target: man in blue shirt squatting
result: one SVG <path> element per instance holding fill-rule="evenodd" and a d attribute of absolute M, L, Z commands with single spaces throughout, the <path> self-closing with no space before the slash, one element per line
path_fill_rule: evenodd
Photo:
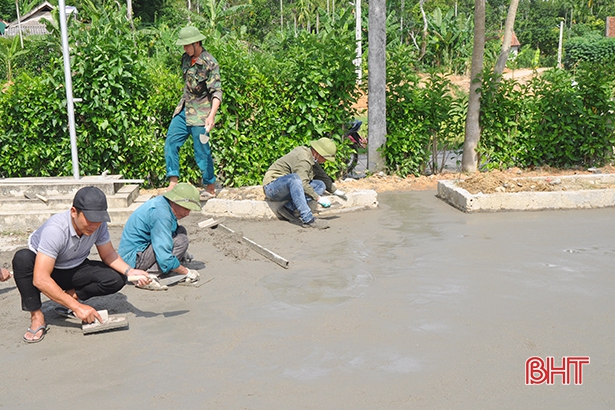
<path fill-rule="evenodd" d="M 29 236 L 28 248 L 17 251 L 12 261 L 15 281 L 21 297 L 22 309 L 31 313 L 31 324 L 22 339 L 27 343 L 34 343 L 42 341 L 48 329 L 42 309 L 41 292 L 55 302 L 65 307 L 56 309 L 57 312 L 67 316 L 77 317 L 86 323 L 92 323 L 97 319 L 102 322 L 102 318 L 94 308 L 81 302 L 93 297 L 117 293 L 126 283 L 129 272 L 139 286 L 145 286 L 152 281 L 145 271 L 134 269 L 120 257 L 112 245 L 107 227 L 110 218 L 108 213 L 106 195 L 98 188 L 90 186 L 81 188 L 75 195 L 71 209 L 53 216 Z M 87 258 L 94 244 L 102 261 L 92 261 Z"/>
<path fill-rule="evenodd" d="M 186 276 L 186 282 L 196 282 L 200 277 L 198 271 L 182 266 L 180 261 L 184 260 L 188 248 L 189 242 L 186 229 L 178 224 L 179 220 L 189 215 L 191 211 L 201 211 L 200 194 L 195 187 L 188 183 L 179 183 L 171 190 L 166 192 L 161 196 L 150 199 L 134 211 L 125 225 L 119 245 L 119 253 L 126 262 L 135 268 L 162 273 L 172 272 Z M 145 289 L 158 290 L 162 288 L 156 280 L 145 286 L 137 285 Z"/>

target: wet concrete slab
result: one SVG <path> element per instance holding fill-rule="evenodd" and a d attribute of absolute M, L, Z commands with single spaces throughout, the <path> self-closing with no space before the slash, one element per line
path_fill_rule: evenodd
<path fill-rule="evenodd" d="M 166 292 L 146 292 L 128 286 L 111 299 L 97 298 L 93 305 L 131 316 L 129 331 L 84 337 L 55 317 L 48 318 L 52 328 L 42 343 L 28 347 L 19 341 L 28 323 L 12 284 L 0 284 L 0 310 L 3 323 L 0 358 L 9 377 L 0 386 L 0 396 L 6 408 L 42 406 L 59 409 L 86 398 L 94 409 L 112 408 L 321 409 L 606 409 L 614 406 L 615 289 L 614 208 L 513 213 L 461 213 L 429 192 L 379 193 L 379 209 L 331 216 L 327 231 L 307 230 L 279 220 L 228 222 L 229 226 L 291 261 L 286 270 L 253 253 L 231 252 L 232 244 L 223 242 L 216 231 L 198 229 L 202 215 L 190 216 L 184 223 L 192 240 L 190 250 L 216 278 L 198 289 L 174 288 Z M 563 385 L 558 375 L 553 385 L 525 386 L 525 361 L 531 357 L 589 356 L 592 362 L 584 367 L 582 386 Z M 121 228 L 112 228 L 113 243 L 118 244 Z M 77 388 L 65 388 L 57 395 L 58 381 Z"/>

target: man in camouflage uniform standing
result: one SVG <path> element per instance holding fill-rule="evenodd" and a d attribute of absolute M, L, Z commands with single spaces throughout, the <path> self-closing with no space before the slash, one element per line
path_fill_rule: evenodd
<path fill-rule="evenodd" d="M 210 195 L 215 195 L 215 176 L 209 141 L 209 134 L 215 123 L 215 116 L 221 103 L 222 93 L 220 72 L 217 60 L 202 47 L 201 41 L 205 38 L 196 27 L 188 26 L 180 30 L 177 45 L 183 46 L 185 52 L 181 60 L 184 82 L 185 83 L 182 97 L 174 112 L 172 120 L 168 130 L 165 145 L 165 156 L 167 176 L 170 180 L 169 191 L 178 183 L 179 175 L 179 150 L 190 134 L 193 138 L 196 163 L 202 172 L 203 184 Z"/>

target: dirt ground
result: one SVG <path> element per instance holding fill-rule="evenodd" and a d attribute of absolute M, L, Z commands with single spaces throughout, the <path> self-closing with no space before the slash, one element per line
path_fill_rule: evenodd
<path fill-rule="evenodd" d="M 537 74 L 540 74 L 549 68 L 537 68 L 536 70 L 528 69 L 521 69 L 515 70 L 505 69 L 503 76 L 506 79 L 513 79 L 522 84 L 526 83 Z M 463 90 L 469 90 L 470 84 L 469 76 L 453 75 L 449 77 L 451 83 Z M 363 94 L 354 106 L 359 114 L 365 114 L 368 106 L 368 99 L 367 95 Z"/>
<path fill-rule="evenodd" d="M 596 186 L 567 185 L 564 180 L 559 180 L 557 176 L 574 175 L 587 175 L 599 173 L 606 174 L 615 173 L 615 167 L 609 165 L 602 168 L 590 170 L 557 169 L 548 167 L 529 169 L 512 168 L 504 171 L 498 171 L 482 172 L 471 175 L 460 173 L 445 173 L 427 176 L 409 176 L 405 178 L 380 174 L 356 180 L 351 179 L 335 182 L 342 189 L 372 189 L 377 192 L 398 191 L 414 191 L 437 190 L 437 180 L 461 180 L 459 184 L 472 193 L 490 193 L 497 192 L 496 188 L 500 186 L 506 188 L 505 192 L 537 191 L 597 188 Z M 544 182 L 531 181 L 531 177 L 553 177 Z M 608 188 L 603 185 L 599 188 Z"/>
<path fill-rule="evenodd" d="M 559 169 L 547 167 L 528 169 L 513 168 L 502 171 L 479 172 L 473 175 L 448 172 L 426 176 L 415 176 L 411 175 L 404 178 L 398 176 L 381 173 L 358 179 L 349 178 L 334 182 L 338 188 L 344 190 L 358 190 L 371 189 L 379 193 L 394 191 L 422 191 L 437 190 L 437 180 L 460 180 L 459 184 L 471 193 L 491 193 L 498 192 L 497 187 L 507 188 L 502 192 L 545 191 L 606 188 L 611 187 L 604 185 L 571 185 L 562 180 L 558 180 L 558 176 L 602 174 L 610 174 L 615 173 L 615 167 L 609 165 L 604 167 L 590 170 L 582 169 Z M 218 198 L 225 199 L 241 199 L 264 200 L 264 195 L 260 186 L 253 187 L 233 188 L 226 188 L 218 192 Z M 164 187 L 159 189 L 143 190 L 141 192 L 157 195 L 161 194 L 165 191 Z M 545 182 L 531 181 L 531 177 L 553 177 Z"/>
<path fill-rule="evenodd" d="M 506 171 L 494 171 L 463 177 L 458 184 L 472 194 L 482 193 L 487 194 L 497 193 L 536 192 L 567 191 L 594 189 L 610 189 L 615 188 L 615 184 L 605 183 L 598 184 L 594 181 L 565 178 L 558 178 L 561 176 L 599 174 L 611 174 L 615 172 L 615 167 L 607 166 L 600 169 L 595 169 L 591 171 L 543 169 L 524 172 L 518 169 L 513 169 Z M 540 179 L 534 177 L 545 177 Z"/>

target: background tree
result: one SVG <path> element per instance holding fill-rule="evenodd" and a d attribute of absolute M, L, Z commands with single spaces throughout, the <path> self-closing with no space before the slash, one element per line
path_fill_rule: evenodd
<path fill-rule="evenodd" d="M 513 31 L 517 8 L 518 6 L 519 0 L 511 0 L 507 16 L 505 25 L 501 51 L 497 61 L 494 68 L 494 73 L 497 75 L 501 75 L 503 72 L 507 62 L 511 45 Z"/>
<path fill-rule="evenodd" d="M 475 0 L 474 29 L 474 42 L 472 54 L 471 75 L 471 81 L 469 94 L 467 119 L 462 161 L 462 170 L 465 172 L 476 172 L 478 167 L 478 161 L 477 148 L 480 138 L 480 126 L 479 122 L 480 108 L 480 76 L 482 72 L 483 65 L 485 38 L 485 0 Z"/>

